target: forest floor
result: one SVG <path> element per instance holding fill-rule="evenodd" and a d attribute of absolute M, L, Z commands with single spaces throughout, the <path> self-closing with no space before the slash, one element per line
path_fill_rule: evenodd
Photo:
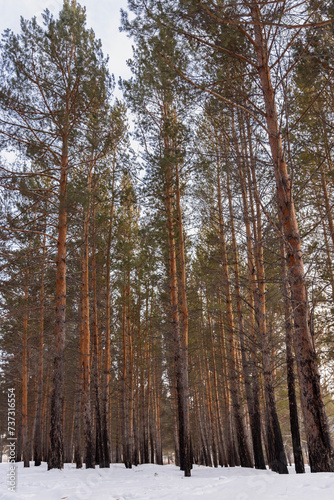
<path fill-rule="evenodd" d="M 8 481 L 9 463 L 0 463 L 0 500 L 7 500 L 134 500 L 165 500 L 195 500 L 199 498 L 212 500 L 334 500 L 334 473 L 324 473 L 310 474 L 308 469 L 306 474 L 296 475 L 292 466 L 289 475 L 279 475 L 270 471 L 262 471 L 237 467 L 233 468 L 212 468 L 201 466 L 194 466 L 191 478 L 184 478 L 182 473 L 176 466 L 170 465 L 160 466 L 148 464 L 127 469 L 121 464 L 113 464 L 110 469 L 77 470 L 73 464 L 66 464 L 64 470 L 54 470 L 48 471 L 45 462 L 39 467 L 24 468 L 22 463 L 17 464 L 16 474 L 17 484 L 15 493 L 8 491 Z"/>

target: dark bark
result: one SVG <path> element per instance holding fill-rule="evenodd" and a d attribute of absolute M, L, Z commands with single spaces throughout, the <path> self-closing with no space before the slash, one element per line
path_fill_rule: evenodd
<path fill-rule="evenodd" d="M 293 345 L 293 328 L 292 313 L 290 305 L 290 297 L 288 283 L 288 279 L 284 243 L 281 239 L 280 245 L 281 249 L 282 275 L 282 285 L 284 302 L 285 314 L 286 346 L 287 379 L 290 419 L 290 426 L 293 448 L 294 461 L 296 473 L 303 473 L 305 472 L 299 427 L 299 422 L 295 384 Z"/>
<path fill-rule="evenodd" d="M 180 312 L 180 337 L 179 344 L 180 352 L 179 363 L 180 361 L 179 371 L 180 379 L 178 380 L 179 388 L 179 403 L 183 408 L 179 407 L 179 417 L 181 420 L 179 428 L 180 436 L 180 458 L 181 470 L 184 470 L 185 476 L 191 476 L 190 471 L 192 467 L 191 461 L 190 446 L 189 408 L 189 393 L 188 370 L 188 313 L 186 289 L 186 277 L 185 254 L 182 215 L 179 175 L 179 167 L 176 163 L 175 167 L 176 201 L 178 228 L 178 259 L 180 274 L 179 286 L 180 298 L 179 310 Z"/>
<path fill-rule="evenodd" d="M 169 254 L 170 290 L 170 296 L 172 323 L 172 330 L 174 347 L 175 365 L 176 390 L 178 413 L 179 453 L 180 467 L 184 472 L 185 476 L 191 476 L 189 427 L 188 374 L 187 333 L 184 321 L 188 320 L 183 309 L 182 315 L 183 317 L 183 325 L 181 326 L 180 318 L 176 261 L 176 250 L 173 207 L 172 196 L 172 178 L 171 165 L 167 165 L 165 174 L 166 180 L 166 190 L 165 197 L 167 221 L 168 242 Z M 164 136 L 164 143 L 166 156 L 173 154 L 168 136 Z M 164 102 L 164 120 L 168 119 L 168 113 L 167 106 Z M 181 307 L 184 308 L 184 302 Z"/>

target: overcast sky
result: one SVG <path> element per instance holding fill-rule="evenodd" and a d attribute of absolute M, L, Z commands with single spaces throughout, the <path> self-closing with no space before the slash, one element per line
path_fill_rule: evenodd
<path fill-rule="evenodd" d="M 104 55 L 109 55 L 109 62 L 110 72 L 114 74 L 117 83 L 119 76 L 126 78 L 130 77 L 130 72 L 126 64 L 126 60 L 131 57 L 132 53 L 131 48 L 131 40 L 123 33 L 119 33 L 120 17 L 120 8 L 127 9 L 127 0 L 79 0 L 80 5 L 86 7 L 87 19 L 87 27 L 93 28 L 96 38 L 101 38 Z M 2 34 L 5 28 L 11 28 L 16 34 L 20 29 L 20 16 L 29 19 L 35 16 L 41 21 L 40 13 L 47 7 L 56 17 L 63 4 L 62 0 L 0 0 L 0 30 Z M 116 91 L 116 96 L 121 97 L 120 91 Z"/>

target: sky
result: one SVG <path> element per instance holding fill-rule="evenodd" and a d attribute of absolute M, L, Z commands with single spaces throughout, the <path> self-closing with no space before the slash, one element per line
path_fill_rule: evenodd
<path fill-rule="evenodd" d="M 132 56 L 132 52 L 131 48 L 132 42 L 125 34 L 119 31 L 120 19 L 120 9 L 127 9 L 127 0 L 79 0 L 80 5 L 86 7 L 87 23 L 87 28 L 93 28 L 96 38 L 100 38 L 102 42 L 102 48 L 105 56 L 109 54 L 109 64 L 110 72 L 114 74 L 116 83 L 121 75 L 122 78 L 129 78 L 131 74 L 129 69 L 126 64 L 126 60 Z M 20 16 L 29 19 L 36 15 L 38 21 L 42 24 L 41 12 L 47 8 L 57 17 L 58 13 L 61 9 L 63 4 L 62 0 L 0 0 L 0 32 L 2 33 L 8 27 L 16 33 L 20 32 Z M 121 94 L 120 90 L 116 88 L 115 95 L 120 98 Z"/>

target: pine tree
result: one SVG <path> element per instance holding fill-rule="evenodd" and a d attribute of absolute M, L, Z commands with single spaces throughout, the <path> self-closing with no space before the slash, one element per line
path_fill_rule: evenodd
<path fill-rule="evenodd" d="M 39 26 L 35 17 L 31 21 L 21 20 L 21 34 L 15 35 L 7 29 L 2 45 L 1 114 L 0 120 L 2 137 L 9 139 L 14 148 L 23 150 L 25 154 L 37 161 L 41 167 L 37 175 L 48 176 L 58 184 L 58 246 L 57 255 L 55 352 L 53 384 L 53 391 L 51 401 L 51 427 L 50 431 L 51 445 L 48 468 L 62 468 L 64 458 L 63 437 L 64 359 L 66 320 L 66 262 L 67 218 L 67 185 L 71 167 L 77 162 L 80 152 L 85 146 L 85 132 L 89 126 L 89 115 L 102 109 L 110 89 L 110 80 L 99 42 L 95 40 L 93 31 L 85 27 L 85 10 L 74 1 L 65 0 L 59 19 L 55 20 L 48 10 L 43 13 L 44 27 Z"/>

